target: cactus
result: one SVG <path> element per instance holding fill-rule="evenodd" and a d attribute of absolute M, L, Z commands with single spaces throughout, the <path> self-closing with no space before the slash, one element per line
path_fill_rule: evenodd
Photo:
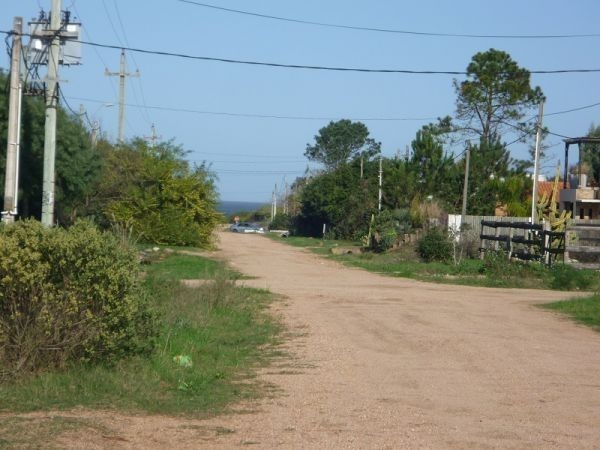
<path fill-rule="evenodd" d="M 547 221 L 550 225 L 552 231 L 565 231 L 569 221 L 571 218 L 571 211 L 558 211 L 558 191 L 560 171 L 560 161 L 557 165 L 556 174 L 554 179 L 552 193 L 549 198 L 545 192 L 538 201 L 536 206 L 538 219 L 540 222 Z"/>

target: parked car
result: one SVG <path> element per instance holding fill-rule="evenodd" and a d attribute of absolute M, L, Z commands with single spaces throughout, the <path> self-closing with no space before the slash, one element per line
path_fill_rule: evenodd
<path fill-rule="evenodd" d="M 231 232 L 247 233 L 264 233 L 264 229 L 263 228 L 251 223 L 245 222 L 239 222 L 241 223 L 233 224 L 229 227 Z"/>

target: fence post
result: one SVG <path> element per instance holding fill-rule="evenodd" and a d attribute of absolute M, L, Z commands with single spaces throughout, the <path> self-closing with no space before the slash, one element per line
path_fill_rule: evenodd
<path fill-rule="evenodd" d="M 509 232 L 507 246 L 508 260 L 510 261 L 513 249 L 512 241 L 513 237 L 513 230 L 512 226 L 510 227 L 509 228 Z"/>
<path fill-rule="evenodd" d="M 543 258 L 545 265 L 550 266 L 550 258 L 551 252 L 550 254 L 551 244 L 550 236 L 548 232 L 551 228 L 549 221 L 543 220 L 542 224 L 543 226 L 543 241 L 542 239 L 543 245 L 542 249 L 543 253 Z"/>
<path fill-rule="evenodd" d="M 499 241 L 496 239 L 494 242 L 494 250 L 497 251 L 499 250 Z M 496 226 L 495 229 L 495 237 L 498 238 L 500 234 L 500 230 L 498 226 Z"/>

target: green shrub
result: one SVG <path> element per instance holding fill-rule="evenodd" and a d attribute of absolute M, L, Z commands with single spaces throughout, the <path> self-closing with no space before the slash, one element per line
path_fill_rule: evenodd
<path fill-rule="evenodd" d="M 550 283 L 552 289 L 563 290 L 587 290 L 596 286 L 598 275 L 592 272 L 579 270 L 569 265 L 563 264 L 558 264 L 551 268 L 552 278 Z"/>
<path fill-rule="evenodd" d="M 104 362 L 110 363 L 127 355 L 148 352 L 153 348 L 156 326 L 139 283 L 137 255 L 133 249 L 123 246 L 112 234 L 100 232 L 88 222 L 79 221 L 71 229 L 46 228 L 34 220 L 0 228 L 0 355 L 0 375 L 8 376 L 23 372 L 63 366 L 73 361 Z"/>
<path fill-rule="evenodd" d="M 447 233 L 445 231 L 435 228 L 433 228 L 426 233 L 417 243 L 417 251 L 419 255 L 424 261 L 429 262 L 437 261 L 446 262 L 452 258 L 453 249 L 452 244 Z"/>
<path fill-rule="evenodd" d="M 216 210 L 217 195 L 214 183 L 214 176 L 205 165 L 193 166 L 185 159 L 185 150 L 166 142 L 156 146 L 148 146 L 143 140 L 137 139 L 128 144 L 122 144 L 106 152 L 103 157 L 103 172 L 99 179 L 98 185 L 94 187 L 95 194 L 92 199 L 96 216 L 103 225 L 119 225 L 127 229 L 131 229 L 134 236 L 143 242 L 169 245 L 211 247 L 214 243 L 214 231 L 223 218 Z"/>
<path fill-rule="evenodd" d="M 287 214 L 283 213 L 281 214 L 277 214 L 269 224 L 269 229 L 274 230 L 289 230 L 292 225 L 291 217 Z"/>
<path fill-rule="evenodd" d="M 411 228 L 411 222 L 410 211 L 406 210 L 384 210 L 376 216 L 373 225 L 373 232 L 370 247 L 377 252 L 383 252 L 393 247 L 397 240 L 399 235 L 410 232 Z"/>
<path fill-rule="evenodd" d="M 508 259 L 507 254 L 500 250 L 495 251 L 487 251 L 484 256 L 481 272 L 487 276 L 499 278 L 509 278 L 518 273 L 519 269 L 523 265 L 516 263 L 512 263 Z"/>

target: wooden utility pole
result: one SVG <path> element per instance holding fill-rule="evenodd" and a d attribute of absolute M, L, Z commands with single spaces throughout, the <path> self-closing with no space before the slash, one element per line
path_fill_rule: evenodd
<path fill-rule="evenodd" d="M 470 154 L 470 142 L 469 142 L 466 149 L 465 156 L 466 159 L 465 164 L 465 170 L 463 192 L 462 206 L 461 217 L 461 227 L 463 226 L 467 210 L 467 204 L 468 188 L 469 176 Z"/>
<path fill-rule="evenodd" d="M 120 68 L 119 72 L 111 72 L 105 69 L 105 76 L 119 76 L 119 113 L 118 136 L 118 142 L 123 143 L 124 133 L 125 111 L 125 87 L 126 77 L 139 77 L 140 74 L 138 70 L 132 74 L 126 72 L 126 61 L 125 50 L 121 49 Z"/>
<path fill-rule="evenodd" d="M 52 6 L 49 31 L 54 33 L 49 48 L 48 67 L 46 85 L 46 105 L 43 173 L 42 211 L 41 220 L 43 225 L 48 226 L 52 226 L 54 222 L 55 184 L 55 164 L 56 142 L 56 123 L 58 100 L 58 73 L 61 39 L 61 0 L 52 0 Z"/>
<path fill-rule="evenodd" d="M 17 214 L 18 190 L 19 164 L 20 128 L 22 86 L 20 78 L 21 48 L 23 19 L 20 17 L 15 17 L 13 21 L 13 38 L 11 50 L 11 65 L 7 141 L 7 149 L 5 173 L 5 179 L 4 202 L 2 213 L 2 222 L 7 223 L 13 223 Z"/>
<path fill-rule="evenodd" d="M 537 203 L 538 189 L 539 167 L 540 153 L 542 137 L 542 128 L 543 112 L 544 102 L 540 101 L 539 107 L 536 136 L 534 160 L 533 183 L 532 197 L 531 220 L 532 223 L 537 223 Z"/>

